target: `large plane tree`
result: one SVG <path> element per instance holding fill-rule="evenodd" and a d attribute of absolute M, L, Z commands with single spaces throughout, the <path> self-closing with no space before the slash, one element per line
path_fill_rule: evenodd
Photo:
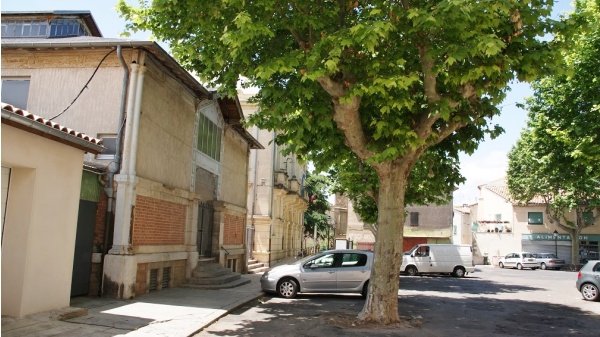
<path fill-rule="evenodd" d="M 375 255 L 367 299 L 358 319 L 385 324 L 399 321 L 398 308 L 399 269 L 401 262 L 406 191 L 411 173 L 427 151 L 473 151 L 487 133 L 496 133 L 498 129 L 489 123 L 491 118 L 499 113 L 497 106 L 504 98 L 509 83 L 514 80 L 530 81 L 538 76 L 554 71 L 556 43 L 542 37 L 566 27 L 551 18 L 552 0 L 461 1 L 363 0 L 155 0 L 140 2 L 140 7 L 134 8 L 121 1 L 118 7 L 129 23 L 129 29 L 151 30 L 157 39 L 168 43 L 174 55 L 182 65 L 208 83 L 231 95 L 235 94 L 239 83 L 260 89 L 255 99 L 261 110 L 250 120 L 263 128 L 279 130 L 277 142 L 286 144 L 288 149 L 319 164 L 346 161 L 359 161 L 353 165 L 370 167 L 377 177 L 377 191 L 373 195 L 377 209 Z M 432 174 L 444 175 L 431 155 Z M 442 192 L 446 186 L 433 187 L 428 193 Z"/>
<path fill-rule="evenodd" d="M 584 17 L 590 29 L 577 32 L 570 38 L 574 41 L 573 47 L 563 53 L 564 69 L 569 70 L 562 74 L 554 74 L 533 83 L 534 95 L 526 100 L 526 107 L 529 112 L 527 126 L 517 143 L 509 153 L 509 163 L 507 175 L 507 184 L 514 200 L 526 204 L 535 197 L 543 198 L 546 208 L 546 215 L 549 220 L 571 236 L 572 264 L 579 264 L 579 236 L 584 229 L 600 222 L 600 68 L 598 63 L 600 52 L 600 9 L 597 2 L 590 1 L 579 9 L 590 14 Z"/>

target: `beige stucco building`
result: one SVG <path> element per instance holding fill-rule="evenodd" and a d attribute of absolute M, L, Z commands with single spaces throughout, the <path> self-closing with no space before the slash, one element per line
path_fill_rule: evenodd
<path fill-rule="evenodd" d="M 452 218 L 453 216 L 452 203 L 442 205 L 434 205 L 414 206 L 410 205 L 406 207 L 407 216 L 404 220 L 404 231 L 403 250 L 407 251 L 415 245 L 422 243 L 452 243 Z M 339 217 L 336 214 L 336 219 L 341 222 L 339 226 L 343 229 L 347 227 L 347 233 L 346 238 L 353 243 L 355 248 L 372 250 L 374 248 L 375 238 L 372 232 L 369 228 L 369 224 L 365 224 L 358 214 L 353 209 L 352 202 L 343 196 L 336 196 L 335 211 L 341 213 Z M 347 218 L 347 224 L 342 223 Z"/>
<path fill-rule="evenodd" d="M 104 150 L 95 139 L 67 128 L 40 118 L 10 105 L 2 104 L 1 143 L 2 147 L 2 315 L 18 317 L 52 309 L 69 307 L 72 268 L 82 176 L 84 153 L 97 154 Z"/>
<path fill-rule="evenodd" d="M 306 176 L 306 164 L 298 162 L 297 158 L 292 154 L 285 156 L 281 154 L 281 148 L 273 140 L 276 134 L 272 131 L 262 130 L 254 126 L 247 131 L 265 146 L 265 150 L 251 150 L 248 177 L 248 212 L 247 216 L 249 256 L 258 261 L 269 265 L 286 257 L 297 256 L 302 248 L 304 213 L 308 205 L 307 194 L 304 189 L 304 180 Z M 256 104 L 247 103 L 252 94 L 239 91 L 238 95 L 245 115 L 249 116 L 257 111 Z"/>
<path fill-rule="evenodd" d="M 550 222 L 545 212 L 546 206 L 542 198 L 536 197 L 526 205 L 519 205 L 511 201 L 505 178 L 501 178 L 479 186 L 480 193 L 477 204 L 470 205 L 470 222 L 472 226 L 473 243 L 476 263 L 483 263 L 485 258 L 490 263 L 496 265 L 499 258 L 511 252 L 526 251 L 534 253 L 556 253 L 561 258 L 568 262 L 572 261 L 571 242 L 571 236 L 554 223 Z M 600 226 L 593 225 L 584 229 L 579 237 L 580 253 L 584 258 L 588 255 L 597 256 L 599 250 L 600 234 Z M 554 230 L 558 235 L 554 237 Z M 574 218 L 575 214 L 570 214 Z"/>
<path fill-rule="evenodd" d="M 242 127 L 243 113 L 238 99 L 223 97 L 205 88 L 155 42 L 106 38 L 102 37 L 90 13 L 85 11 L 52 13 L 3 13 L 2 21 L 9 25 L 6 32 L 15 32 L 21 19 L 45 29 L 46 36 L 23 37 L 24 30 L 16 36 L 2 36 L 2 65 L 3 99 L 15 99 L 32 112 L 64 124 L 103 140 L 108 150 L 101 155 L 86 154 L 84 164 L 93 168 L 95 188 L 101 192 L 93 199 L 86 222 L 79 225 L 92 230 L 89 248 L 83 252 L 75 252 L 76 256 L 89 255 L 86 259 L 91 263 L 87 293 L 120 298 L 131 298 L 154 290 L 181 285 L 189 279 L 200 257 L 214 258 L 221 265 L 239 273 L 245 272 L 247 258 L 245 237 L 247 206 L 248 159 L 251 149 L 259 149 L 263 146 Z M 47 36 L 61 31 L 50 27 L 76 27 L 63 36 Z"/>

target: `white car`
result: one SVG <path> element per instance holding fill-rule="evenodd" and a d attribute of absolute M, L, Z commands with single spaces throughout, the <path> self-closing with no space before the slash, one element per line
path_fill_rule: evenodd
<path fill-rule="evenodd" d="M 367 293 L 373 257 L 373 253 L 369 251 L 340 249 L 325 251 L 305 258 L 290 264 L 277 266 L 265 272 L 260 279 L 261 287 L 264 292 L 274 292 L 285 298 L 293 298 L 298 293 L 358 293 L 365 297 Z"/>
<path fill-rule="evenodd" d="M 533 254 L 528 252 L 518 252 L 516 253 L 510 253 L 500 259 L 499 264 L 498 264 L 500 268 L 516 268 L 520 270 L 524 268 L 530 268 L 534 270 L 539 268 L 538 262 Z"/>

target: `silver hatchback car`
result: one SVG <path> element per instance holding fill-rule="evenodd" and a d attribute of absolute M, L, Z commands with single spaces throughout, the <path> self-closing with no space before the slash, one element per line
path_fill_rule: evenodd
<path fill-rule="evenodd" d="M 565 260 L 559 258 L 553 253 L 535 253 L 533 254 L 536 259 L 538 266 L 543 270 L 550 269 L 554 269 L 559 270 L 565 266 Z"/>
<path fill-rule="evenodd" d="M 577 289 L 580 291 L 584 299 L 590 301 L 596 301 L 600 300 L 600 260 L 589 260 L 580 270 L 578 273 L 576 284 Z"/>
<path fill-rule="evenodd" d="M 510 253 L 505 256 L 501 258 L 498 264 L 500 268 L 516 268 L 520 270 L 524 268 L 530 268 L 533 270 L 539 268 L 538 264 L 535 257 L 532 253 L 524 252 L 519 252 L 515 253 Z"/>
<path fill-rule="evenodd" d="M 285 298 L 293 298 L 299 293 L 360 293 L 364 298 L 367 293 L 373 258 L 373 253 L 369 251 L 357 250 L 328 250 L 305 258 L 290 264 L 277 266 L 265 272 L 260 279 L 261 287 L 264 292 L 274 292 Z"/>

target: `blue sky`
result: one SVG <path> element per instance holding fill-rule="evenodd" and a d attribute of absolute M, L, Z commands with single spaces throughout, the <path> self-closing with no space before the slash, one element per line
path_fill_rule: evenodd
<path fill-rule="evenodd" d="M 516 103 L 523 103 L 525 97 L 533 95 L 529 85 L 521 83 L 511 84 L 511 90 L 502 105 L 502 114 L 494 119 L 493 123 L 501 125 L 505 130 L 504 134 L 493 140 L 487 140 L 481 144 L 476 152 L 470 156 L 463 154 L 461 158 L 461 172 L 467 179 L 466 183 L 461 185 L 454 194 L 454 204 L 460 205 L 466 203 L 471 204 L 477 202 L 478 192 L 477 186 L 504 177 L 507 166 L 507 153 L 516 142 L 526 124 L 526 111 L 516 107 Z M 29 11 L 52 10 L 89 10 L 93 16 L 104 37 L 119 37 L 125 26 L 125 22 L 114 9 L 117 1 L 115 0 L 1 0 L 1 11 Z M 555 18 L 561 13 L 573 10 L 569 0 L 556 0 L 554 8 Z M 131 36 L 136 39 L 149 39 L 150 34 L 146 32 L 141 32 Z M 126 2 L 136 5 L 138 0 L 129 0 Z"/>

